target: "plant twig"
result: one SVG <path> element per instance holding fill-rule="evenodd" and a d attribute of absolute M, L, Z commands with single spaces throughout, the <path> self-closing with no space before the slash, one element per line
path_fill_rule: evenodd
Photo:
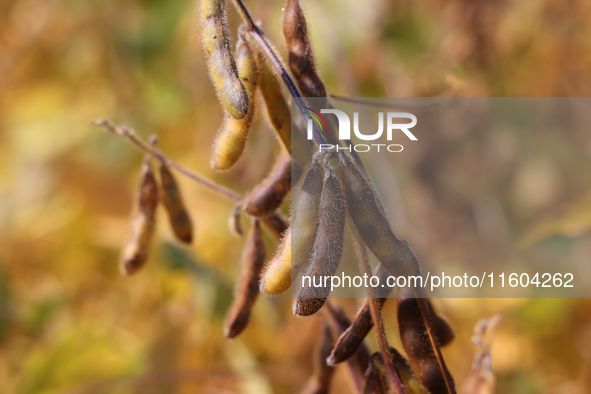
<path fill-rule="evenodd" d="M 377 298 L 376 298 L 372 287 L 367 287 L 368 295 L 370 299 L 370 308 L 375 331 L 380 351 L 387 374 L 395 389 L 398 394 L 406 394 L 406 392 L 391 358 L 383 323 L 380 311 L 381 307 Z M 353 225 L 349 226 L 362 270 L 366 276 L 372 277 L 371 268 L 369 263 L 365 246 L 359 234 L 357 228 Z M 352 223 L 352 221 L 349 216 L 349 223 Z"/>
<path fill-rule="evenodd" d="M 243 201 L 242 196 L 222 186 L 211 181 L 187 168 L 166 156 L 163 152 L 140 139 L 133 130 L 125 126 L 119 126 L 106 119 L 103 118 L 95 120 L 90 124 L 101 127 L 115 134 L 123 137 L 127 139 L 147 154 L 169 167 L 173 168 L 181 173 L 213 191 L 233 201 L 240 203 Z"/>
<path fill-rule="evenodd" d="M 439 344 L 434 332 L 429 313 L 427 306 L 425 302 L 424 298 L 418 297 L 421 294 L 417 294 L 417 302 L 419 306 L 423 320 L 438 362 L 442 370 L 448 392 L 451 394 L 455 394 L 454 386 L 449 372 L 447 368 L 441 352 Z"/>

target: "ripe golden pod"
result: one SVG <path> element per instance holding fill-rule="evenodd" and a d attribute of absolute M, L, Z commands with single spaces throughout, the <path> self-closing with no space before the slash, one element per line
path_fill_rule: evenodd
<path fill-rule="evenodd" d="M 260 89 L 266 108 L 267 117 L 269 121 L 287 152 L 291 153 L 291 112 L 281 90 L 281 85 L 270 68 L 266 63 L 261 66 L 261 72 Z"/>
<path fill-rule="evenodd" d="M 311 166 L 305 178 L 300 192 L 296 199 L 292 208 L 292 223 L 280 246 L 279 251 L 269 264 L 264 274 L 261 284 L 261 291 L 271 294 L 279 294 L 291 287 L 291 282 L 299 270 L 306 262 L 310 254 L 315 237 L 318 218 L 320 201 L 323 185 L 323 173 L 321 160 L 322 154 L 318 153 L 313 158 Z"/>
<path fill-rule="evenodd" d="M 178 239 L 186 243 L 191 243 L 193 238 L 193 226 L 187 210 L 184 205 L 181 193 L 177 183 L 174 177 L 167 166 L 160 162 L 159 169 L 162 193 L 162 202 L 166 209 L 173 232 Z"/>
<path fill-rule="evenodd" d="M 272 170 L 269 176 L 258 185 L 248 196 L 243 206 L 244 211 L 253 216 L 262 217 L 267 216 L 276 211 L 281 205 L 284 199 L 291 189 L 292 182 L 295 183 L 300 177 L 302 173 L 302 169 L 300 165 L 291 159 L 290 154 L 284 154 L 279 160 Z"/>
<path fill-rule="evenodd" d="M 225 329 L 225 335 L 229 338 L 233 338 L 240 334 L 247 325 L 249 321 L 252 308 L 259 294 L 259 281 L 265 260 L 265 248 L 261 229 L 259 221 L 255 219 L 252 224 L 247 243 L 243 256 L 243 261 L 244 265 L 241 280 L 237 288 L 234 301 L 226 320 Z"/>
<path fill-rule="evenodd" d="M 210 76 L 220 100 L 227 113 L 234 118 L 240 119 L 246 116 L 249 111 L 249 99 L 247 91 L 240 78 L 234 58 L 231 52 L 226 20 L 226 7 L 225 0 L 201 0 L 202 36 L 204 47 L 209 56 L 208 61 L 208 67 Z"/>
<path fill-rule="evenodd" d="M 439 364 L 425 325 L 418 302 L 417 298 L 397 298 L 397 317 L 401 341 L 413 371 L 417 378 L 428 392 L 443 393 L 448 392 L 444 372 Z M 453 385 L 453 379 L 448 375 L 451 384 Z"/>
<path fill-rule="evenodd" d="M 314 373 L 308 381 L 305 387 L 302 391 L 302 394 L 325 394 L 329 393 L 331 380 L 335 370 L 336 369 L 326 364 L 326 359 L 333 345 L 333 341 L 331 332 L 328 326 L 326 324 L 324 327 L 323 335 L 320 342 L 317 347 L 314 359 Z"/>
<path fill-rule="evenodd" d="M 159 195 L 158 186 L 150 165 L 146 157 L 142 166 L 140 182 L 137 192 L 134 210 L 134 214 L 131 224 L 131 232 L 128 240 L 122 252 L 120 263 L 120 269 L 123 274 L 127 275 L 131 275 L 138 271 L 146 262 L 154 232 L 156 219 L 155 218 L 156 209 L 159 201 Z"/>
<path fill-rule="evenodd" d="M 345 205 L 340 185 L 332 159 L 337 159 L 329 154 L 326 159 L 324 183 L 320 203 L 318 224 L 311 257 L 311 261 L 302 278 L 302 285 L 293 304 L 293 314 L 299 316 L 308 316 L 316 313 L 324 304 L 330 292 L 330 284 L 321 282 L 324 277 L 334 275 L 339 265 L 343 250 L 344 230 L 346 214 Z"/>
<path fill-rule="evenodd" d="M 371 183 L 367 176 L 360 171 L 350 157 L 345 156 L 342 174 L 342 182 L 348 211 L 363 241 L 384 267 L 391 275 L 400 276 L 420 275 L 419 264 L 414 254 L 407 244 L 396 237 L 392 231 L 386 217 L 376 201 Z"/>
<path fill-rule="evenodd" d="M 246 43 L 241 38 L 237 44 L 236 57 L 239 77 L 243 84 L 248 97 L 249 106 L 248 111 L 245 116 L 238 118 L 231 116 L 226 116 L 217 136 L 213 146 L 213 150 L 210 164 L 213 169 L 220 170 L 228 169 L 236 163 L 243 153 L 249 130 L 253 120 L 255 111 L 255 95 L 259 77 L 259 73 L 258 66 L 252 52 Z"/>
<path fill-rule="evenodd" d="M 287 48 L 289 53 L 288 58 L 289 66 L 296 81 L 303 97 L 327 97 L 326 90 L 322 81 L 317 72 L 313 52 L 308 36 L 306 21 L 298 0 L 288 0 L 286 5 L 283 26 L 283 30 L 286 41 Z"/>

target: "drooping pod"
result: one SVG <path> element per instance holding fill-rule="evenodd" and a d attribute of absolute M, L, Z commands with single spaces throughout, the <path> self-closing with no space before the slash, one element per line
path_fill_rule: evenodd
<path fill-rule="evenodd" d="M 331 332 L 328 326 L 324 325 L 323 335 L 320 342 L 317 347 L 314 359 L 314 370 L 313 374 L 310 378 L 302 391 L 302 394 L 328 394 L 330 389 L 331 380 L 335 370 L 335 368 L 327 365 L 326 359 L 333 345 L 333 340 Z"/>
<path fill-rule="evenodd" d="M 120 263 L 120 269 L 123 274 L 128 275 L 132 275 L 145 265 L 147 259 L 155 228 L 156 218 L 156 210 L 159 200 L 159 195 L 158 186 L 149 162 L 148 158 L 145 158 L 142 167 L 140 181 L 136 196 L 134 211 L 129 238 L 122 252 Z"/>
<path fill-rule="evenodd" d="M 225 333 L 228 338 L 233 338 L 243 331 L 249 321 L 252 308 L 259 294 L 259 281 L 265 260 L 265 248 L 261 229 L 259 221 L 255 219 L 252 224 L 243 256 L 243 273 L 235 294 L 235 298 L 226 320 Z"/>
<path fill-rule="evenodd" d="M 292 183 L 296 183 L 302 173 L 302 169 L 300 165 L 291 159 L 290 154 L 284 154 L 279 160 L 272 170 L 269 176 L 264 180 L 249 194 L 244 203 L 243 208 L 245 212 L 253 216 L 262 217 L 267 216 L 276 211 L 281 205 L 284 199 L 291 189 Z"/>
<path fill-rule="evenodd" d="M 264 274 L 261 284 L 261 290 L 269 294 L 277 294 L 281 293 L 289 288 L 299 269 L 304 266 L 311 252 L 316 232 L 319 212 L 320 198 L 323 186 L 322 153 L 317 153 L 313 158 L 312 162 L 299 193 L 292 208 L 292 223 L 281 244 L 278 252 L 269 264 Z"/>
<path fill-rule="evenodd" d="M 351 158 L 344 155 L 342 175 L 343 190 L 345 197 L 348 211 L 363 241 L 384 267 L 392 275 L 397 276 L 401 275 L 408 276 L 420 275 L 419 263 L 414 254 L 407 244 L 396 237 L 392 231 L 388 221 L 383 212 L 377 204 L 370 181 L 356 166 Z"/>
<path fill-rule="evenodd" d="M 160 162 L 159 169 L 161 188 L 162 202 L 167 212 L 171 226 L 176 237 L 180 240 L 186 243 L 191 243 L 193 238 L 193 225 L 187 210 L 185 207 L 179 187 L 173 175 L 167 166 Z"/>
<path fill-rule="evenodd" d="M 237 44 L 236 57 L 238 74 L 244 86 L 249 101 L 248 113 L 239 119 L 232 116 L 226 115 L 223 123 L 214 143 L 210 164 L 213 169 L 220 170 L 224 170 L 233 166 L 241 156 L 244 150 L 249 130 L 254 118 L 255 108 L 255 95 L 260 73 L 258 67 L 255 57 L 249 47 L 244 40 L 240 39 Z"/>
<path fill-rule="evenodd" d="M 242 236 L 243 232 L 242 227 L 240 221 L 240 205 L 235 205 L 233 208 L 228 220 L 228 225 L 231 232 L 236 236 Z"/>
<path fill-rule="evenodd" d="M 225 0 L 201 0 L 202 38 L 205 49 L 209 56 L 208 61 L 208 66 L 210 77 L 216 88 L 216 92 L 227 113 L 235 119 L 240 119 L 245 117 L 249 111 L 249 99 L 247 90 L 241 81 L 234 58 L 231 52 L 226 20 L 226 5 Z"/>
<path fill-rule="evenodd" d="M 334 275 L 339 265 L 343 250 L 344 232 L 346 209 L 337 173 L 340 160 L 334 154 L 327 154 L 324 158 L 325 163 L 324 168 L 324 183 L 320 203 L 318 224 L 309 265 L 302 276 L 301 287 L 293 304 L 293 314 L 299 316 L 308 316 L 318 312 L 325 302 L 330 292 L 330 284 L 325 281 L 325 277 Z"/>
<path fill-rule="evenodd" d="M 326 89 L 322 81 L 317 72 L 315 61 L 311 45 L 308 36 L 306 20 L 298 0 L 288 0 L 285 8 L 285 12 L 283 24 L 283 30 L 286 41 L 286 45 L 289 53 L 288 58 L 289 66 L 303 97 L 327 97 Z"/>
<path fill-rule="evenodd" d="M 451 390 L 454 391 L 453 380 L 447 371 L 443 370 L 439 363 L 432 344 L 418 303 L 421 301 L 414 298 L 397 298 L 397 317 L 401 341 L 413 371 L 417 378 L 428 392 L 444 393 L 448 392 L 445 374 L 447 373 L 451 386 Z"/>
<path fill-rule="evenodd" d="M 269 216 L 268 216 L 261 219 L 277 239 L 282 239 L 287 230 L 288 230 L 289 226 L 288 222 L 284 219 L 282 215 L 278 213 L 275 213 Z"/>
<path fill-rule="evenodd" d="M 348 327 L 339 337 L 327 361 L 331 365 L 343 362 L 353 356 L 363 344 L 364 339 L 373 327 L 373 323 L 370 306 L 371 300 L 366 298 L 352 322 Z M 378 306 L 381 308 L 387 299 L 386 297 L 390 291 L 389 287 L 377 288 Z M 385 283 L 389 274 L 380 264 L 375 274 L 379 279 L 379 283 Z"/>

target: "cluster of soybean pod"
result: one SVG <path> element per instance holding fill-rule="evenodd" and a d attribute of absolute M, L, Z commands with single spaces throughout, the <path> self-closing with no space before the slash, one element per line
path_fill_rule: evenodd
<path fill-rule="evenodd" d="M 239 221 L 241 212 L 248 214 L 252 221 L 243 255 L 243 273 L 226 321 L 225 333 L 230 339 L 239 335 L 247 326 L 253 306 L 260 292 L 275 295 L 286 291 L 304 274 L 310 277 L 334 275 L 340 263 L 346 226 L 350 227 L 362 271 L 371 274 L 370 266 L 378 266 L 375 273 L 383 284 L 388 275 L 420 275 L 419 263 L 408 244 L 394 235 L 371 181 L 358 157 L 345 152 L 318 152 L 308 155 L 309 169 L 291 209 L 290 224 L 277 212 L 293 185 L 301 177 L 305 163 L 292 157 L 291 114 L 290 107 L 282 92 L 280 79 L 285 83 L 291 96 L 300 105 L 306 97 L 325 98 L 328 106 L 327 92 L 316 68 L 304 14 L 298 0 L 288 0 L 284 10 L 283 30 L 288 51 L 288 65 L 291 75 L 252 19 L 241 0 L 232 0 L 246 23 L 239 28 L 236 49 L 232 52 L 226 20 L 226 2 L 222 0 L 201 0 L 203 45 L 208 56 L 208 71 L 225 113 L 224 120 L 215 140 L 210 164 L 214 170 L 227 170 L 238 161 L 245 148 L 259 93 L 266 109 L 267 118 L 284 150 L 268 177 L 235 206 L 230 216 L 230 228 L 239 235 L 243 234 Z M 299 287 L 293 305 L 294 316 L 308 316 L 324 310 L 327 323 L 317 350 L 314 374 L 303 388 L 303 393 L 328 393 L 336 364 L 347 362 L 359 393 L 455 393 L 454 383 L 439 349 L 453 341 L 454 333 L 445 320 L 438 316 L 430 302 L 410 289 L 401 289 L 394 299 L 401 342 L 405 356 L 387 344 L 380 312 L 390 289 L 370 293 L 351 322 L 336 302 L 327 301 L 331 288 Z M 155 212 L 160 201 L 165 206 L 174 234 L 180 240 L 189 244 L 193 237 L 193 226 L 176 181 L 165 161 L 156 155 L 159 160 L 159 183 L 152 169 L 149 155 L 144 160 L 132 220 L 132 228 L 121 258 L 121 269 L 127 276 L 134 273 L 146 263 L 155 225 Z M 276 254 L 267 263 L 261 223 L 265 224 L 281 241 Z M 380 350 L 371 356 L 364 341 L 372 327 L 376 332 Z M 315 134 L 317 144 L 319 138 L 335 142 L 334 136 Z"/>

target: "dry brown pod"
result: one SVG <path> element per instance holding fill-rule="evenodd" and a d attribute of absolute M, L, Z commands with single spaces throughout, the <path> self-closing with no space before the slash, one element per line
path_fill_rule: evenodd
<path fill-rule="evenodd" d="M 396 237 L 391 229 L 388 221 L 376 200 L 369 178 L 359 170 L 351 157 L 343 155 L 342 182 L 348 211 L 363 241 L 384 267 L 392 276 L 413 276 L 420 275 L 419 263 L 411 249 L 407 244 Z"/>
<path fill-rule="evenodd" d="M 401 341 L 409 362 L 415 375 L 422 384 L 429 392 L 438 393 L 448 393 L 445 375 L 447 371 L 443 370 L 438 361 L 423 318 L 420 307 L 416 298 L 397 298 L 397 317 Z M 452 386 L 451 390 L 455 392 L 453 385 L 453 380 L 448 373 L 448 378 Z"/>
<path fill-rule="evenodd" d="M 249 194 L 244 203 L 243 208 L 245 212 L 253 216 L 262 217 L 270 215 L 278 209 L 291 189 L 292 183 L 297 182 L 303 171 L 301 166 L 296 162 L 292 160 L 290 155 L 286 153 L 280 158 L 268 177 L 264 180 Z"/>
<path fill-rule="evenodd" d="M 297 84 L 303 97 L 327 97 L 327 93 L 324 85 L 318 74 L 312 48 L 309 40 L 306 21 L 300 5 L 299 0 L 288 0 L 284 12 L 283 30 L 288 51 L 288 63 Z"/>
<path fill-rule="evenodd" d="M 266 268 L 261 285 L 261 290 L 269 294 L 279 294 L 288 289 L 300 268 L 304 266 L 311 252 L 316 232 L 320 201 L 323 185 L 323 166 L 321 154 L 316 154 L 313 159 L 300 191 L 292 207 L 292 222 L 288 232 L 286 232 L 278 251 Z"/>
<path fill-rule="evenodd" d="M 371 299 L 366 299 L 358 311 L 352 323 L 338 338 L 328 360 L 328 364 L 336 364 L 345 361 L 354 355 L 358 348 L 362 345 L 365 338 L 373 327 L 373 321 L 371 315 L 370 305 Z M 454 339 L 454 335 L 453 331 L 449 325 L 443 318 L 436 314 L 429 301 L 425 300 L 432 316 L 432 325 L 440 346 L 446 346 Z M 388 298 L 379 298 L 380 308 Z"/>
<path fill-rule="evenodd" d="M 366 371 L 365 372 L 365 376 L 366 380 L 364 385 L 363 392 L 365 394 L 388 394 L 388 387 L 383 369 L 382 360 L 380 353 L 374 353 L 371 357 Z"/>
<path fill-rule="evenodd" d="M 191 243 L 193 238 L 193 225 L 182 198 L 181 192 L 173 175 L 165 164 L 160 163 L 159 168 L 162 201 L 168 215 L 171 226 L 176 237 L 180 240 L 186 243 Z"/>
<path fill-rule="evenodd" d="M 131 223 L 131 231 L 127 242 L 122 252 L 120 263 L 120 269 L 123 274 L 130 275 L 136 272 L 145 265 L 149 252 L 155 228 L 156 218 L 156 210 L 159 200 L 159 192 L 155 177 L 149 162 L 148 158 L 145 158 L 142 167 L 140 181 L 135 200 L 134 212 Z"/>
<path fill-rule="evenodd" d="M 268 216 L 261 219 L 277 239 L 281 239 L 284 235 L 289 227 L 289 225 L 287 221 L 282 215 L 278 213 L 273 214 Z"/>
<path fill-rule="evenodd" d="M 396 349 L 389 347 L 389 355 L 391 359 L 402 384 L 407 393 L 418 394 L 430 394 L 420 382 L 419 382 L 407 361 Z M 371 357 L 374 374 L 378 376 L 383 380 L 386 375 L 385 368 L 383 363 L 383 359 L 380 352 L 376 352 Z M 370 376 L 367 376 L 368 380 L 366 384 L 366 388 L 368 385 Z M 368 373 L 370 372 L 368 368 Z"/>
<path fill-rule="evenodd" d="M 258 65 L 255 56 L 244 40 L 240 39 L 237 43 L 236 56 L 238 74 L 247 94 L 249 104 L 247 113 L 242 118 L 236 118 L 231 115 L 226 115 L 223 123 L 217 135 L 213 148 L 210 164 L 213 169 L 220 170 L 224 170 L 233 166 L 240 158 L 244 150 L 250 128 L 254 118 L 255 110 L 255 99 L 256 89 L 260 74 Z"/>
<path fill-rule="evenodd" d="M 324 168 L 325 172 L 322 193 L 320 201 L 318 226 L 311 256 L 311 260 L 302 278 L 302 282 L 296 298 L 293 304 L 293 314 L 299 316 L 308 316 L 316 313 L 324 304 L 330 292 L 330 284 L 324 281 L 325 277 L 334 275 L 339 265 L 343 250 L 344 230 L 346 214 L 345 205 L 337 173 L 339 162 L 337 155 L 329 154 L 324 157 L 325 161 Z"/>
<path fill-rule="evenodd" d="M 335 368 L 327 365 L 326 359 L 333 345 L 333 340 L 331 332 L 328 326 L 325 324 L 323 331 L 323 335 L 320 342 L 317 347 L 314 359 L 314 371 L 301 394 L 325 394 L 329 393 L 331 381 Z"/>
<path fill-rule="evenodd" d="M 202 39 L 205 49 L 208 54 L 208 68 L 211 79 L 216 88 L 216 92 L 223 106 L 228 114 L 236 119 L 244 118 L 249 111 L 249 99 L 247 91 L 239 76 L 236 63 L 230 49 L 230 42 L 227 29 L 226 12 L 226 0 L 201 0 Z"/>
<path fill-rule="evenodd" d="M 235 297 L 226 320 L 225 333 L 228 338 L 233 338 L 240 334 L 247 325 L 249 321 L 251 312 L 255 302 L 259 294 L 259 281 L 265 260 L 265 247 L 259 221 L 254 219 L 250 230 L 249 235 L 245 249 L 243 253 L 243 270 L 241 279 L 236 289 Z"/>
<path fill-rule="evenodd" d="M 241 210 L 240 205 L 235 205 L 232 210 L 228 220 L 228 225 L 231 232 L 236 236 L 242 236 L 243 232 L 242 227 L 240 221 L 241 217 L 240 216 L 240 212 Z"/>
<path fill-rule="evenodd" d="M 353 356 L 363 344 L 364 339 L 373 327 L 373 322 L 370 307 L 371 299 L 365 299 L 352 322 L 344 332 L 338 338 L 328 360 L 328 364 L 335 364 L 343 362 Z M 377 289 L 378 303 L 380 308 L 386 300 L 385 296 L 391 291 L 388 287 Z M 376 271 L 375 276 L 379 277 L 380 283 L 385 283 L 389 273 L 380 265 Z"/>

